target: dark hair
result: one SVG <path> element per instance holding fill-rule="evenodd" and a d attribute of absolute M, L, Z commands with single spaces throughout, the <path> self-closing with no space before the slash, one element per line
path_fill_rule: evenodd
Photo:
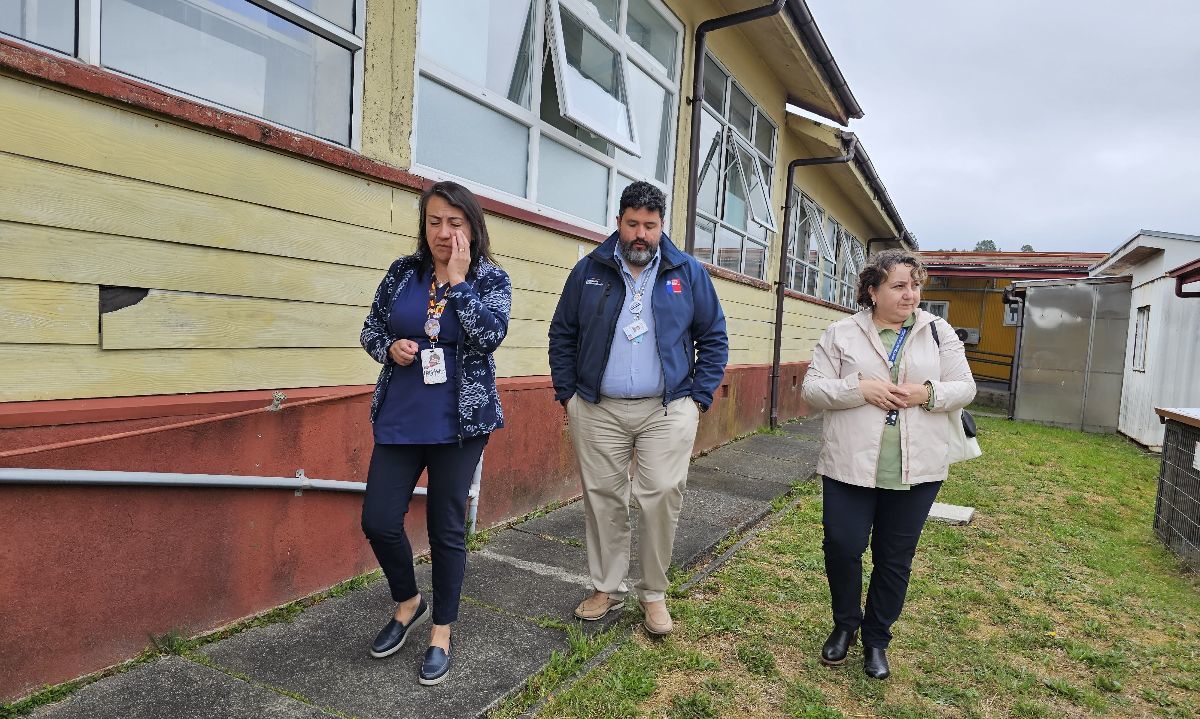
<path fill-rule="evenodd" d="M 622 216 L 626 209 L 645 209 L 659 212 L 660 218 L 665 216 L 666 198 L 664 194 L 660 189 L 645 181 L 635 181 L 626 187 L 621 194 L 618 212 L 618 217 Z"/>
<path fill-rule="evenodd" d="M 869 288 L 879 288 L 886 280 L 892 268 L 899 264 L 908 265 L 911 269 L 912 277 L 921 283 L 928 277 L 928 272 L 918 257 L 904 250 L 898 249 L 890 249 L 881 251 L 871 256 L 859 275 L 857 294 L 858 303 L 865 307 L 873 307 L 874 303 L 869 292 Z"/>
<path fill-rule="evenodd" d="M 419 219 L 416 254 L 420 259 L 421 271 L 427 271 L 433 266 L 433 260 L 426 236 L 426 215 L 428 202 L 435 195 L 440 197 L 452 206 L 463 212 L 471 231 L 471 261 L 468 274 L 474 274 L 478 268 L 481 259 L 493 264 L 497 264 L 490 253 L 490 242 L 486 227 L 484 213 L 478 201 L 470 190 L 452 181 L 443 181 L 434 184 L 421 195 L 419 205 Z"/>

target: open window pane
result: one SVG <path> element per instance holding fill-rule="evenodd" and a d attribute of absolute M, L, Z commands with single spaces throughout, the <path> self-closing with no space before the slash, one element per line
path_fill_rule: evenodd
<path fill-rule="evenodd" d="M 728 81 L 728 77 L 710 56 L 706 55 L 704 61 L 703 96 L 705 101 L 717 110 L 719 114 L 724 115 L 725 109 L 725 94 Z"/>
<path fill-rule="evenodd" d="M 355 0 L 290 0 L 293 4 L 308 10 L 321 17 L 353 33 L 355 20 L 354 13 Z"/>
<path fill-rule="evenodd" d="M 749 193 L 736 142 L 730 137 L 726 145 L 725 160 L 724 203 L 722 218 L 731 225 L 743 231 L 747 229 L 749 217 Z"/>
<path fill-rule="evenodd" d="M 0 0 L 0 32 L 69 54 L 75 54 L 76 0 Z"/>
<path fill-rule="evenodd" d="M 538 202 L 542 204 L 588 220 L 598 225 L 607 225 L 608 168 L 543 136 L 539 148 L 538 187 Z"/>
<path fill-rule="evenodd" d="M 755 145 L 759 151 L 769 158 L 773 158 L 774 154 L 774 128 L 761 110 L 756 113 Z"/>
<path fill-rule="evenodd" d="M 218 6 L 198 0 L 104 0 L 101 24 L 103 65 L 268 120 L 344 144 L 350 144 L 352 52 L 244 0 L 233 0 Z"/>
<path fill-rule="evenodd" d="M 714 216 L 718 216 L 718 200 L 721 156 L 722 158 L 722 138 L 721 125 L 709 112 L 703 111 L 701 121 L 701 134 L 700 147 L 703 154 L 699 174 L 697 208 Z"/>
<path fill-rule="evenodd" d="M 662 182 L 666 182 L 669 145 L 671 141 L 669 123 L 671 107 L 670 98 L 666 90 L 632 63 L 629 67 L 630 96 L 637 124 L 639 142 L 642 152 L 640 158 L 618 150 L 620 159 L 633 168 Z"/>
<path fill-rule="evenodd" d="M 435 0 L 420 2 L 420 52 L 423 57 L 449 70 L 480 87 L 497 93 L 526 108 L 530 107 L 532 69 L 533 0 Z"/>
<path fill-rule="evenodd" d="M 718 226 L 715 253 L 715 265 L 737 272 L 741 272 L 741 254 L 742 236 L 722 226 Z"/>
<path fill-rule="evenodd" d="M 739 142 L 733 142 L 741 161 L 741 165 L 744 173 L 750 207 L 754 221 L 768 229 L 774 230 L 775 226 L 761 165 L 758 163 L 758 158 Z"/>
<path fill-rule="evenodd" d="M 554 72 L 548 57 L 542 73 L 542 82 L 540 116 L 543 121 L 585 144 L 610 157 L 614 156 L 614 148 L 607 140 L 573 122 L 562 115 L 558 99 L 558 91 Z"/>
<path fill-rule="evenodd" d="M 675 75 L 676 50 L 678 45 L 678 33 L 657 10 L 652 7 L 647 0 L 629 0 L 626 31 L 629 38 L 649 53 L 662 67 L 672 79 Z"/>
<path fill-rule="evenodd" d="M 528 128 L 425 77 L 421 77 L 418 84 L 416 161 L 420 164 L 466 178 L 520 197 L 526 196 L 526 181 L 528 158 Z"/>
<path fill-rule="evenodd" d="M 585 2 L 591 6 L 599 19 L 615 31 L 619 29 L 620 0 L 585 0 Z"/>
<path fill-rule="evenodd" d="M 749 97 L 735 84 L 731 86 L 729 116 L 730 124 L 747 140 L 751 138 L 754 121 L 755 109 Z"/>
<path fill-rule="evenodd" d="M 555 45 L 555 68 L 559 85 L 560 105 L 565 117 L 605 138 L 633 155 L 641 155 L 632 121 L 632 112 L 627 99 L 622 57 L 568 10 L 555 3 L 553 11 L 559 19 Z"/>

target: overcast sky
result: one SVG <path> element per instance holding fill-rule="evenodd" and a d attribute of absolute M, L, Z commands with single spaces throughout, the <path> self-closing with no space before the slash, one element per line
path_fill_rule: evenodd
<path fill-rule="evenodd" d="M 1015 251 L 1028 242 L 1038 251 L 1111 251 L 1140 228 L 1200 235 L 1200 0 L 808 0 L 809 7 L 866 116 L 849 124 L 860 137 L 906 223 L 924 249 L 973 249 L 978 240 L 993 239 L 1000 250 Z"/>

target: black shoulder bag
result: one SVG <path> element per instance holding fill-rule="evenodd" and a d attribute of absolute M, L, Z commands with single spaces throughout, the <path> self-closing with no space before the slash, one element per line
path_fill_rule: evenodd
<path fill-rule="evenodd" d="M 962 423 L 965 436 L 969 438 L 975 438 L 977 435 L 976 423 L 972 415 L 964 408 L 961 412 Z M 936 326 L 936 320 L 930 326 L 935 344 L 940 348 L 940 340 Z"/>

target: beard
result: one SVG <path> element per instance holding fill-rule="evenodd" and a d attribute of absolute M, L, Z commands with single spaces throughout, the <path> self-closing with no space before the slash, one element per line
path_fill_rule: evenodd
<path fill-rule="evenodd" d="M 619 244 L 622 256 L 629 264 L 639 267 L 645 267 L 652 261 L 657 251 L 657 248 L 649 246 L 648 242 L 645 249 L 637 249 L 633 248 L 634 241 L 619 241 Z"/>

